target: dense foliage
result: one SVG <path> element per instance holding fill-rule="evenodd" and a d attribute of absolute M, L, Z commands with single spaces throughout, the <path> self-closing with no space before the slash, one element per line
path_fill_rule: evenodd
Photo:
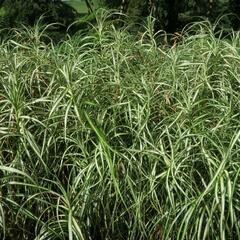
<path fill-rule="evenodd" d="M 89 10 L 83 14 L 81 12 L 81 7 L 77 8 L 79 13 L 67 4 L 73 2 L 70 0 L 66 2 L 59 0 L 31 0 L 27 1 L 23 0 L 0 0 L 0 28 L 7 27 L 14 27 L 19 24 L 24 24 L 33 25 L 40 16 L 44 14 L 46 23 L 58 22 L 66 26 L 67 26 L 84 14 L 93 14 L 98 7 L 106 7 L 112 9 L 117 9 L 128 16 L 127 25 L 130 25 L 132 29 L 138 29 L 146 19 L 150 15 L 157 19 L 155 26 L 155 31 L 162 30 L 172 33 L 179 31 L 187 24 L 200 19 L 201 18 L 206 18 L 213 23 L 221 16 L 225 15 L 219 26 L 228 30 L 233 27 L 237 31 L 240 26 L 239 15 L 240 17 L 240 2 L 237 0 L 170 0 L 118 0 L 114 1 L 110 0 L 78 0 L 79 4 L 75 1 L 74 6 L 84 6 Z M 79 29 L 83 27 L 79 25 Z"/>
<path fill-rule="evenodd" d="M 207 22 L 196 24 L 182 34 L 172 47 L 162 41 L 162 45 L 157 46 L 156 38 L 166 39 L 164 35 L 155 35 L 152 22 L 149 18 L 145 30 L 136 40 L 124 29 L 117 29 L 110 23 L 111 16 L 99 11 L 96 24 L 87 36 L 77 35 L 58 45 L 41 43 L 42 30 L 35 27 L 15 32 L 12 39 L 2 42 L 0 48 L 0 208 L 0 239 L 44 240 L 127 239 L 133 240 L 140 239 L 155 240 L 159 239 L 190 240 L 240 239 L 240 183 L 240 90 L 240 48 L 239 33 L 232 33 L 232 39 L 214 38 L 214 28 Z"/>
<path fill-rule="evenodd" d="M 126 0 L 116 1 L 102 0 L 108 7 L 112 7 L 120 9 L 129 16 L 131 22 L 139 23 L 143 20 L 145 16 L 151 15 L 155 17 L 158 21 L 156 25 L 158 29 L 163 29 L 169 32 L 173 33 L 178 30 L 185 26 L 186 24 L 196 20 L 196 17 L 204 17 L 213 22 L 217 20 L 221 16 L 225 14 L 233 14 L 230 16 L 226 16 L 224 21 L 222 23 L 223 27 L 239 29 L 240 26 L 238 17 L 240 16 L 240 2 L 237 0 L 172 0 L 141 0 L 143 1 L 135 0 Z"/>
<path fill-rule="evenodd" d="M 77 13 L 71 6 L 65 3 L 60 0 L 18 0 L 3 0 L 0 2 L 0 6 L 2 9 L 3 14 L 0 15 L 0 28 L 7 27 L 15 27 L 21 24 L 33 26 L 43 14 L 44 16 L 44 23 L 60 23 L 66 27 L 76 19 Z"/>

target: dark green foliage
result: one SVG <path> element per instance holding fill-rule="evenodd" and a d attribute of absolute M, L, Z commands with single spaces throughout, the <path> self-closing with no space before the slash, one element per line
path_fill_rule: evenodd
<path fill-rule="evenodd" d="M 221 16 L 225 15 L 224 19 L 221 20 L 221 27 L 238 29 L 240 25 L 239 17 L 236 17 L 240 15 L 240 2 L 237 0 L 149 0 L 141 0 L 143 1 L 135 0 L 120 0 L 116 1 L 104 0 L 103 3 L 108 7 L 113 8 L 117 8 L 127 14 L 129 18 L 129 23 L 136 23 L 138 24 L 147 19 L 144 17 L 151 15 L 157 19 L 156 26 L 156 30 L 164 29 L 168 32 L 173 33 L 179 30 L 187 24 L 193 21 L 199 20 L 204 18 L 209 20 L 213 23 Z M 231 16 L 231 14 L 235 14 L 235 17 Z"/>
<path fill-rule="evenodd" d="M 30 25 L 33 26 L 40 16 L 44 15 L 44 23 L 60 23 L 64 26 L 67 26 L 74 21 L 75 17 L 77 16 L 77 12 L 70 6 L 60 0 L 4 0 L 0 2 L 0 6 L 4 10 L 4 14 L 1 17 L 1 27 L 14 27 L 20 24 Z"/>
<path fill-rule="evenodd" d="M 114 0 L 116 1 L 108 0 L 102 0 L 102 2 L 101 0 L 102 4 L 108 7 L 113 8 L 117 8 L 124 2 L 121 0 Z"/>
<path fill-rule="evenodd" d="M 148 3 L 145 1 L 132 0 L 131 2 L 130 0 L 127 6 L 126 12 L 129 17 L 130 17 L 130 21 L 134 22 L 138 22 L 139 23 L 144 20 L 144 16 L 145 17 L 149 14 Z"/>
<path fill-rule="evenodd" d="M 240 25 L 239 17 L 240 9 L 240 4 L 238 0 L 156 0 L 99 0 L 100 6 L 104 6 L 113 9 L 117 9 L 121 12 L 127 14 L 128 18 L 127 24 L 129 24 L 134 27 L 131 29 L 137 29 L 146 19 L 146 17 L 150 15 L 157 19 L 155 23 L 155 31 L 164 30 L 170 33 L 174 33 L 182 29 L 187 24 L 200 19 L 208 19 L 213 23 L 221 16 L 225 15 L 221 22 L 220 26 L 228 29 L 232 27 L 237 30 Z M 66 26 L 73 22 L 78 14 L 74 9 L 64 2 L 60 0 L 15 0 L 0 0 L 0 5 L 1 9 L 0 20 L 1 28 L 6 27 L 13 27 L 19 24 L 32 25 L 41 15 L 45 14 L 45 23 L 58 22 Z M 92 13 L 96 8 L 91 0 L 84 0 L 88 8 L 88 13 Z M 229 13 L 233 15 L 226 15 Z"/>
<path fill-rule="evenodd" d="M 240 26 L 240 1 L 238 0 L 230 0 L 229 3 L 230 1 L 229 7 L 231 11 L 234 15 L 233 17 L 232 15 L 232 19 L 233 27 L 235 30 L 239 30 Z"/>

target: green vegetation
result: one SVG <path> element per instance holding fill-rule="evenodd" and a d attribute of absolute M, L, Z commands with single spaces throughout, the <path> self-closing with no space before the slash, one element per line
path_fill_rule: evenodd
<path fill-rule="evenodd" d="M 29 1 L 21 0 L 16 1 L 14 0 L 5 0 L 0 2 L 0 28 L 12 28 L 21 26 L 22 24 L 27 25 L 33 26 L 37 22 L 39 18 L 44 16 L 43 21 L 47 24 L 56 23 L 60 23 L 63 28 L 58 31 L 64 31 L 62 30 L 70 25 L 75 20 L 78 15 L 77 11 L 69 5 L 64 2 L 60 0 L 51 1 L 45 0 L 27 0 Z"/>
<path fill-rule="evenodd" d="M 225 15 L 225 21 L 223 21 L 221 27 L 228 28 L 234 27 L 235 31 L 240 29 L 240 4 L 239 0 L 170 0 L 140 0 L 100 0 L 100 2 L 105 4 L 108 8 L 116 8 L 127 14 L 130 22 L 136 24 L 135 28 L 136 26 L 144 20 L 146 20 L 146 17 L 150 15 L 157 19 L 157 23 L 155 26 L 156 30 L 165 30 L 168 32 L 173 33 L 182 29 L 186 24 L 204 19 L 208 19 L 212 23 L 216 21 L 220 16 Z"/>
<path fill-rule="evenodd" d="M 152 1 L 146 0 L 139 1 L 139 0 L 56 0 L 16 0 L 0 0 L 0 28 L 11 28 L 23 24 L 32 26 L 38 19 L 41 15 L 45 15 L 45 23 L 48 24 L 57 22 L 62 24 L 63 28 L 69 26 L 76 20 L 85 21 L 86 19 L 94 21 L 95 11 L 101 7 L 105 8 L 118 10 L 122 13 L 127 15 L 126 24 L 131 25 L 131 30 L 138 31 L 143 22 L 150 16 L 154 17 L 157 20 L 155 26 L 155 32 L 163 30 L 169 33 L 173 33 L 181 31 L 181 29 L 189 23 L 206 19 L 213 23 L 221 16 L 225 15 L 224 21 L 222 21 L 219 27 L 224 28 L 228 31 L 233 27 L 235 31 L 240 29 L 240 22 L 239 18 L 240 8 L 240 4 L 238 0 L 184 0 L 180 1 L 174 0 L 156 0 Z M 86 30 L 84 24 L 79 24 L 78 29 Z M 59 32 L 64 32 L 64 29 L 59 28 Z"/>
<path fill-rule="evenodd" d="M 66 1 L 66 3 L 67 3 L 73 7 L 80 13 L 88 13 L 88 9 L 86 3 L 83 1 L 76 0 L 72 0 L 70 1 Z"/>
<path fill-rule="evenodd" d="M 66 0 L 68 1 L 64 1 L 69 4 L 76 9 L 79 13 L 84 14 L 88 13 L 90 9 L 89 10 L 85 0 Z M 89 1 L 89 2 L 94 10 L 95 9 L 100 5 L 100 2 L 97 0 L 93 0 Z"/>
<path fill-rule="evenodd" d="M 76 34 L 60 44 L 45 43 L 45 28 L 38 26 L 12 30 L 12 35 L 2 42 L 0 48 L 0 209 L 0 238 L 8 240 L 15 239 L 43 240 L 64 239 L 74 240 L 93 239 L 131 239 L 158 239 L 191 240 L 240 239 L 240 183 L 240 90 L 240 48 L 239 33 L 232 32 L 227 41 L 213 36 L 214 28 L 207 22 L 197 23 L 173 39 L 174 45 L 170 46 L 164 33 L 154 33 L 153 21 L 149 17 L 144 32 L 133 38 L 125 29 L 116 29 L 111 22 L 112 17 L 103 11 L 97 13 L 97 22 L 87 35 Z"/>

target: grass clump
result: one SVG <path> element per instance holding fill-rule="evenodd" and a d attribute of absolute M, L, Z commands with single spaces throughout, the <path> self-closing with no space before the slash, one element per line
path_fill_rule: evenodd
<path fill-rule="evenodd" d="M 0 235 L 2 239 L 169 239 L 233 239 L 240 238 L 239 225 L 240 210 L 239 205 L 240 187 L 239 182 L 240 161 L 239 122 L 240 118 L 239 41 L 238 33 L 233 33 L 231 40 L 215 38 L 212 27 L 205 22 L 194 25 L 195 34 L 189 35 L 191 29 L 182 33 L 181 41 L 174 47 L 158 45 L 153 34 L 151 24 L 146 28 L 146 32 L 136 39 L 124 29 L 116 30 L 113 25 L 103 20 L 109 17 L 103 12 L 88 36 L 76 35 L 68 40 L 57 45 L 45 44 L 29 31 L 19 31 L 17 37 L 2 42 L 0 50 L 0 161 L 1 192 L 0 200 Z"/>

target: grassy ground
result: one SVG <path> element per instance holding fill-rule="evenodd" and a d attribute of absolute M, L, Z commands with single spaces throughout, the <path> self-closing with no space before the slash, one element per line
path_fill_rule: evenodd
<path fill-rule="evenodd" d="M 214 38 L 211 26 L 207 23 L 196 24 L 193 28 L 195 32 L 186 31 L 175 46 L 157 45 L 150 21 L 146 28 L 146 32 L 136 38 L 124 30 L 117 30 L 109 23 L 104 23 L 105 13 L 97 18 L 98 24 L 88 36 L 77 35 L 58 45 L 47 45 L 41 42 L 41 29 L 14 31 L 15 36 L 1 43 L 0 50 L 0 175 L 1 179 L 0 206 L 0 239 L 70 239 L 110 239 L 174 239 L 178 240 L 193 239 L 240 239 L 240 210 L 239 206 L 240 188 L 240 101 L 240 72 L 239 33 L 234 34 L 229 42 Z"/>

